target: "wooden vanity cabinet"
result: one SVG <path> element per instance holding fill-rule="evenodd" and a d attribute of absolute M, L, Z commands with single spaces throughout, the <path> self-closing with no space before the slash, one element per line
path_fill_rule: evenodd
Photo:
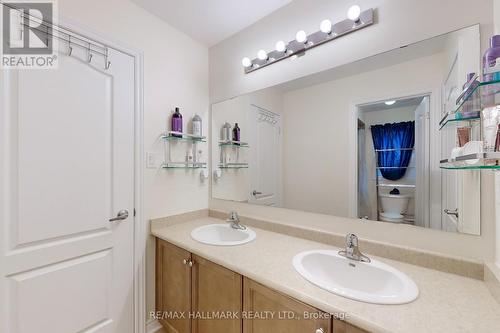
<path fill-rule="evenodd" d="M 191 260 L 191 253 L 185 250 L 157 238 L 156 245 L 156 311 L 161 313 L 158 319 L 165 329 L 167 333 L 187 333 L 191 332 L 191 321 L 188 316 L 191 309 L 191 268 L 186 263 Z"/>
<path fill-rule="evenodd" d="M 369 332 L 349 324 L 343 321 L 337 320 L 333 320 L 333 333 L 369 333 Z"/>
<path fill-rule="evenodd" d="M 167 333 L 241 333 L 242 327 L 240 315 L 242 307 L 242 276 L 207 260 L 162 240 L 157 239 L 156 263 L 156 311 L 161 312 L 160 321 Z M 220 319 L 211 319 L 218 314 Z M 236 312 L 238 316 L 232 316 Z"/>
<path fill-rule="evenodd" d="M 332 321 L 322 312 L 312 307 L 268 288 L 247 278 L 244 278 L 243 297 L 243 310 L 247 315 L 254 314 L 255 317 L 244 318 L 243 323 L 243 333 L 263 333 L 267 332 L 280 333 L 332 333 Z M 306 313 L 310 315 L 315 314 L 317 317 L 303 318 Z"/>
<path fill-rule="evenodd" d="M 194 264 L 192 270 L 192 308 L 194 316 L 192 322 L 192 333 L 219 333 L 223 332 L 232 333 L 242 333 L 241 315 L 242 303 L 242 276 L 219 265 L 213 263 L 199 256 L 193 255 Z M 215 314 L 219 315 L 221 319 L 201 319 L 197 318 L 196 314 Z"/>
<path fill-rule="evenodd" d="M 160 239 L 157 239 L 156 254 L 156 311 L 160 313 L 159 321 L 168 333 L 335 333 L 368 333 L 342 321 L 331 318 L 324 312 L 264 286 L 223 267 Z M 218 313 L 220 319 L 207 318 L 207 315 Z"/>

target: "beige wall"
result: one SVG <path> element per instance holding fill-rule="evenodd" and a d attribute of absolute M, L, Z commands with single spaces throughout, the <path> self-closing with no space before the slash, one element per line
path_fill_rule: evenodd
<path fill-rule="evenodd" d="M 431 0 L 400 0 L 396 1 L 374 0 L 362 1 L 363 8 L 376 7 L 377 21 L 375 25 L 312 50 L 294 61 L 287 60 L 247 75 L 243 74 L 240 61 L 242 57 L 254 55 L 261 48 L 272 50 L 276 40 L 293 38 L 297 30 L 316 31 L 319 22 L 327 16 L 333 21 L 344 19 L 346 10 L 353 1 L 315 0 L 313 7 L 309 0 L 297 0 L 210 49 L 210 101 L 214 102 L 271 86 L 342 65 L 405 45 L 475 24 L 481 23 L 481 50 L 487 49 L 487 41 L 493 30 L 493 0 L 476 1 L 460 0 L 435 1 Z M 495 256 L 495 242 L 494 187 L 493 176 L 490 171 L 482 176 L 481 236 L 464 235 L 411 227 L 403 229 L 399 226 L 353 220 L 291 210 L 239 204 L 212 199 L 209 207 L 224 209 L 237 209 L 243 214 L 259 215 L 265 218 L 295 220 L 313 225 L 316 220 L 328 221 L 337 233 L 357 232 L 363 237 L 445 254 L 480 260 L 493 260 Z"/>
<path fill-rule="evenodd" d="M 163 147 L 157 136 L 166 130 L 168 115 L 175 106 L 180 106 L 186 120 L 196 112 L 202 116 L 206 134 L 208 121 L 208 50 L 199 43 L 184 35 L 146 11 L 127 0 L 60 0 L 59 4 L 60 16 L 88 28 L 105 37 L 144 52 L 144 150 L 160 153 Z M 206 208 L 208 204 L 208 185 L 200 183 L 198 173 L 180 171 L 170 172 L 154 169 L 145 169 L 144 180 L 144 202 L 146 219 Z M 148 310 L 154 306 L 154 244 L 150 237 L 148 241 L 147 288 L 147 296 Z"/>

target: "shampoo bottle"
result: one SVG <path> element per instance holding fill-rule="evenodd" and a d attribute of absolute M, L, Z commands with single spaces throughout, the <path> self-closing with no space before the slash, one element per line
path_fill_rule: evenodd
<path fill-rule="evenodd" d="M 193 136 L 198 137 L 202 137 L 202 121 L 201 117 L 197 114 L 195 114 L 192 121 L 192 132 Z"/>
<path fill-rule="evenodd" d="M 174 114 L 172 115 L 171 122 L 171 129 L 172 131 L 182 133 L 183 131 L 182 115 L 181 114 L 178 107 L 176 107 L 175 110 Z M 182 134 L 172 134 L 172 136 L 178 137 L 182 137 Z"/>
<path fill-rule="evenodd" d="M 488 70 L 496 65 L 496 59 L 500 57 L 500 35 L 495 35 L 490 38 L 490 47 L 485 53 L 483 57 L 483 81 L 491 81 L 493 78 L 493 74 L 488 72 L 490 71 Z"/>
<path fill-rule="evenodd" d="M 235 144 L 239 145 L 240 137 L 240 129 L 237 122 L 235 125 L 233 129 L 233 134 L 232 132 L 233 139 L 231 140 L 235 141 Z"/>

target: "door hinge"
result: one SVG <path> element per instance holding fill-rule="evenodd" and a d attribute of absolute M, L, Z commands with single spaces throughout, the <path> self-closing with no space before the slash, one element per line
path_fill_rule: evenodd
<path fill-rule="evenodd" d="M 136 210 L 134 207 L 133 214 L 134 218 L 136 215 Z"/>

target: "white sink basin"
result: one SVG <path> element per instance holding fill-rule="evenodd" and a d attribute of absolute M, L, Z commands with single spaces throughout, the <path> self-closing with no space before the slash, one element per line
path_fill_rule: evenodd
<path fill-rule="evenodd" d="M 228 224 L 212 224 L 199 227 L 191 231 L 191 237 L 197 241 L 203 243 L 212 245 L 229 246 L 245 244 L 257 238 L 255 232 L 247 227 L 245 230 L 234 229 Z"/>
<path fill-rule="evenodd" d="M 406 275 L 393 267 L 373 259 L 371 263 L 357 262 L 338 255 L 337 251 L 329 250 L 315 250 L 298 253 L 293 259 L 294 268 L 307 280 L 321 288 L 344 297 L 369 303 L 382 304 L 401 304 L 408 303 L 416 299 L 419 293 L 417 285 Z"/>

